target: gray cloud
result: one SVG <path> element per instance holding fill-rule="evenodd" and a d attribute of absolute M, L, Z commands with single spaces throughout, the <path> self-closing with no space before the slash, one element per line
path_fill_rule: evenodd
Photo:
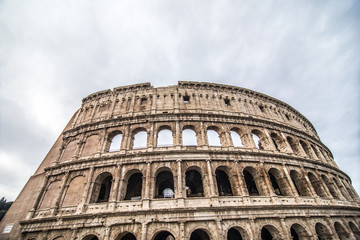
<path fill-rule="evenodd" d="M 156 86 L 173 85 L 179 80 L 207 81 L 240 86 L 259 91 L 287 102 L 306 116 L 314 125 L 324 143 L 331 149 L 340 168 L 350 175 L 356 188 L 360 192 L 359 159 L 360 140 L 359 87 L 360 66 L 359 25 L 359 3 L 355 1 L 266 1 L 144 1 L 136 4 L 132 1 L 77 1 L 14 0 L 0 2 L 0 109 L 1 113 L 0 150 L 0 193 L 13 200 L 43 158 L 72 115 L 80 105 L 82 98 L 93 92 L 128 84 L 150 82 Z"/>

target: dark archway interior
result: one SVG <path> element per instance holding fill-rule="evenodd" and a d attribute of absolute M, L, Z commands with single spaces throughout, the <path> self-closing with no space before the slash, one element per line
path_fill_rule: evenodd
<path fill-rule="evenodd" d="M 244 176 L 247 189 L 250 196 L 258 196 L 259 194 L 254 178 L 247 170 L 244 170 L 243 173 Z"/>
<path fill-rule="evenodd" d="M 269 172 L 268 174 L 269 174 L 272 186 L 274 190 L 275 194 L 283 196 L 283 195 L 279 186 L 276 179 L 273 174 Z"/>
<path fill-rule="evenodd" d="M 207 233 L 204 231 L 200 229 L 195 230 L 192 234 L 191 233 L 190 240 L 210 240 L 210 239 Z"/>
<path fill-rule="evenodd" d="M 296 231 L 292 226 L 291 229 L 291 234 L 292 240 L 299 240 L 299 237 Z"/>
<path fill-rule="evenodd" d="M 159 233 L 158 233 L 154 239 L 155 240 L 175 240 L 174 236 L 169 232 L 167 231 L 163 231 Z"/>
<path fill-rule="evenodd" d="M 264 227 L 263 227 L 261 231 L 261 240 L 272 240 L 273 238 L 272 234 Z"/>
<path fill-rule="evenodd" d="M 143 174 L 141 173 L 136 173 L 132 174 L 128 181 L 126 194 L 125 199 L 126 200 L 139 200 L 141 199 L 142 187 L 142 182 Z"/>
<path fill-rule="evenodd" d="M 112 175 L 105 177 L 101 184 L 101 185 L 98 198 L 97 200 L 98 204 L 100 202 L 108 202 L 109 200 L 110 193 L 112 182 Z"/>
<path fill-rule="evenodd" d="M 128 233 L 124 235 L 120 240 L 136 240 L 136 238 L 132 233 Z"/>
<path fill-rule="evenodd" d="M 84 236 L 83 240 L 99 240 L 97 236 L 93 235 L 89 235 L 85 237 Z"/>
<path fill-rule="evenodd" d="M 243 239 L 239 231 L 238 230 L 234 228 L 230 228 L 227 234 L 227 240 L 241 240 Z"/>
<path fill-rule="evenodd" d="M 299 195 L 302 196 L 311 196 L 311 195 L 307 187 L 307 185 L 304 178 L 297 172 L 295 170 L 291 170 L 290 173 L 291 178 Z"/>
<path fill-rule="evenodd" d="M 172 173 L 167 171 L 162 171 L 164 172 L 159 173 L 156 178 L 156 189 L 157 189 L 155 198 L 162 198 L 166 197 L 163 192 L 165 189 L 170 188 L 173 192 L 174 190 L 174 182 Z"/>
<path fill-rule="evenodd" d="M 190 170 L 186 172 L 186 178 L 185 176 L 186 183 L 186 187 L 187 185 L 188 189 L 186 189 L 187 197 L 200 197 L 204 196 L 204 194 L 202 180 L 201 176 L 199 172 L 195 170 Z"/>
<path fill-rule="evenodd" d="M 220 170 L 217 170 L 215 171 L 217 183 L 219 195 L 222 196 L 230 196 L 234 195 L 232 193 L 231 185 L 228 176 L 224 171 Z"/>
<path fill-rule="evenodd" d="M 315 227 L 317 236 L 318 236 L 318 240 L 323 240 L 332 239 L 332 236 L 324 225 L 320 223 L 317 223 Z"/>

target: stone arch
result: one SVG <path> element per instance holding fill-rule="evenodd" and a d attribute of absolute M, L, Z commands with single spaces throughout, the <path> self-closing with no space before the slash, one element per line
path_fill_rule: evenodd
<path fill-rule="evenodd" d="M 302 140 L 300 140 L 300 145 L 304 151 L 308 158 L 313 158 L 313 156 L 312 156 L 310 147 Z"/>
<path fill-rule="evenodd" d="M 78 146 L 78 139 L 71 139 L 73 140 L 68 140 L 68 141 L 65 145 L 63 149 L 62 155 L 60 161 L 61 162 L 63 162 L 69 160 L 74 156 Z"/>
<path fill-rule="evenodd" d="M 97 236 L 93 234 L 89 234 L 91 235 L 87 235 L 83 238 L 81 239 L 84 240 L 99 240 L 98 236 Z"/>
<path fill-rule="evenodd" d="M 208 146 L 222 146 L 223 144 L 222 145 L 221 133 L 219 128 L 214 126 L 210 126 L 209 128 L 208 126 L 206 133 L 208 142 Z"/>
<path fill-rule="evenodd" d="M 77 175 L 69 181 L 69 185 L 66 191 L 66 193 L 63 201 L 62 206 L 77 206 L 81 201 L 83 194 L 85 186 L 85 177 L 82 175 Z"/>
<path fill-rule="evenodd" d="M 244 240 L 249 239 L 249 236 L 246 230 L 240 227 L 236 226 L 233 226 L 229 228 L 227 232 L 227 240 Z"/>
<path fill-rule="evenodd" d="M 331 231 L 323 224 L 319 222 L 317 224 L 316 222 L 315 229 L 316 233 L 319 240 L 324 240 L 333 239 L 332 236 Z"/>
<path fill-rule="evenodd" d="M 119 234 L 116 238 L 115 240 L 136 240 L 136 236 L 133 233 L 129 232 L 126 232 Z"/>
<path fill-rule="evenodd" d="M 113 178 L 111 173 L 107 172 L 102 172 L 104 173 L 99 174 L 96 179 L 93 185 L 93 187 L 92 194 L 90 199 L 90 203 L 108 202 L 110 197 L 111 187 Z"/>
<path fill-rule="evenodd" d="M 66 239 L 62 236 L 58 236 L 52 239 L 53 240 L 64 240 Z"/>
<path fill-rule="evenodd" d="M 310 148 L 311 148 L 316 157 L 316 158 L 320 160 L 321 158 L 320 152 L 318 150 L 313 144 L 310 144 Z"/>
<path fill-rule="evenodd" d="M 99 146 L 99 135 L 97 134 L 92 134 L 88 136 L 87 137 L 84 144 L 82 149 L 81 156 L 88 156 L 93 154 L 97 152 L 98 152 Z"/>
<path fill-rule="evenodd" d="M 304 228 L 301 224 L 295 223 L 291 225 L 290 230 L 290 234 L 293 240 L 310 240 L 311 238 L 311 234 L 307 231 L 305 227 Z"/>
<path fill-rule="evenodd" d="M 195 127 L 191 125 L 187 125 L 183 127 L 182 132 L 182 145 L 185 146 L 197 146 L 198 144 L 197 133 L 196 135 Z"/>
<path fill-rule="evenodd" d="M 259 239 L 266 240 L 279 240 L 283 239 L 278 229 L 271 225 L 266 225 L 262 227 L 261 232 L 261 238 Z"/>
<path fill-rule="evenodd" d="M 309 189 L 306 181 L 304 177 L 299 173 L 295 170 L 291 170 L 290 172 L 290 176 L 299 195 L 302 196 L 310 196 L 312 195 L 310 189 Z"/>
<path fill-rule="evenodd" d="M 142 127 L 138 127 L 140 128 L 137 128 L 132 131 L 131 144 L 131 149 L 137 149 L 146 148 L 147 146 L 147 134 L 148 134 L 146 129 Z"/>
<path fill-rule="evenodd" d="M 323 188 L 320 180 L 318 179 L 317 178 L 313 173 L 310 172 L 307 174 L 311 184 L 317 195 L 321 197 L 327 197 L 326 193 Z"/>
<path fill-rule="evenodd" d="M 154 240 L 175 240 L 175 238 L 173 234 L 171 232 L 167 231 L 160 231 L 156 233 L 155 233 L 153 238 L 151 239 Z"/>
<path fill-rule="evenodd" d="M 294 154 L 301 156 L 302 155 L 301 153 L 301 149 L 300 151 L 299 145 L 293 138 L 288 136 L 287 139 L 288 142 Z"/>
<path fill-rule="evenodd" d="M 60 192 L 61 186 L 61 181 L 59 180 L 55 180 L 49 184 L 41 201 L 41 204 L 39 205 L 39 209 L 41 209 L 55 207 L 56 200 Z"/>
<path fill-rule="evenodd" d="M 168 167 L 164 167 L 159 169 L 158 168 L 155 179 L 155 198 L 174 198 L 175 196 L 174 191 L 175 193 L 174 184 L 174 177 L 172 172 L 171 169 L 167 168 Z"/>
<path fill-rule="evenodd" d="M 289 185 L 286 178 L 282 176 L 284 175 L 276 168 L 270 168 L 268 172 L 270 180 L 271 183 L 274 190 L 275 194 L 283 196 L 288 196 L 292 195 L 292 193 Z"/>
<path fill-rule="evenodd" d="M 143 175 L 141 171 L 136 169 L 128 171 L 125 175 L 124 182 L 125 184 L 126 182 L 126 188 L 125 193 L 124 200 L 139 200 L 142 198 L 143 180 Z"/>
<path fill-rule="evenodd" d="M 268 140 L 266 136 L 262 131 L 255 129 L 251 131 L 252 135 L 252 138 L 257 149 L 263 150 L 268 148 Z"/>
<path fill-rule="evenodd" d="M 341 223 L 337 222 L 334 223 L 334 228 L 339 239 L 341 240 L 345 240 L 350 239 L 350 235 L 345 229 Z"/>
<path fill-rule="evenodd" d="M 270 136 L 274 145 L 276 150 L 280 152 L 286 152 L 286 149 L 287 147 L 285 142 L 284 139 L 277 134 L 273 132 L 273 133 L 270 134 Z"/>
<path fill-rule="evenodd" d="M 342 195 L 345 199 L 349 200 L 349 199 L 344 189 L 340 184 L 336 178 L 334 177 L 333 176 L 333 181 L 341 193 Z"/>
<path fill-rule="evenodd" d="M 204 192 L 202 176 L 201 171 L 199 173 L 198 168 L 195 168 L 195 169 L 191 167 L 186 170 L 185 178 L 186 194 L 187 197 L 202 197 L 204 196 Z"/>
<path fill-rule="evenodd" d="M 333 197 L 337 199 L 339 199 L 339 196 L 335 188 L 333 183 L 331 182 L 330 181 L 325 175 L 321 175 L 321 178 L 325 184 L 325 185 L 328 189 L 330 193 L 332 196 Z"/>
<path fill-rule="evenodd" d="M 356 240 L 360 240 L 360 231 L 358 227 L 351 221 L 349 221 L 349 226 L 354 235 Z"/>
<path fill-rule="evenodd" d="M 190 236 L 190 240 L 210 240 L 211 238 L 210 239 L 211 234 L 207 230 L 200 228 L 197 229 L 191 232 Z"/>
<path fill-rule="evenodd" d="M 266 191 L 264 178 L 261 175 L 258 170 L 253 167 L 252 167 L 249 166 L 244 168 L 243 173 L 246 187 L 250 196 L 253 196 L 266 195 L 267 191 Z"/>
<path fill-rule="evenodd" d="M 174 144 L 174 139 L 173 132 L 170 126 L 166 125 L 163 125 L 159 127 L 157 133 L 156 146 L 159 147 L 166 147 L 173 146 Z"/>
<path fill-rule="evenodd" d="M 109 152 L 120 151 L 123 138 L 123 134 L 121 131 L 117 130 L 110 133 L 107 138 L 105 150 Z"/>
<path fill-rule="evenodd" d="M 218 192 L 219 196 L 232 196 L 233 194 L 232 188 L 229 177 L 228 172 L 229 174 L 228 168 L 224 166 L 219 166 L 221 167 L 216 168 L 215 173 L 217 185 Z"/>
<path fill-rule="evenodd" d="M 240 132 L 239 134 L 240 130 L 241 129 L 236 128 L 232 128 L 230 131 L 230 135 L 232 143 L 232 146 L 235 147 L 244 147 L 244 142 L 242 138 Z"/>

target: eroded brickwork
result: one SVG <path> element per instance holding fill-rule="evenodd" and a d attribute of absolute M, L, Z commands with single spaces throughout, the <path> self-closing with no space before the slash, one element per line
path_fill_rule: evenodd
<path fill-rule="evenodd" d="M 35 174 L 30 180 L 1 223 L 0 228 L 0 239 L 77 239 L 82 240 L 111 239 L 122 240 L 137 239 L 141 240 L 202 239 L 360 239 L 360 199 L 351 185 L 349 177 L 337 167 L 330 151 L 320 140 L 312 124 L 300 113 L 285 103 L 260 93 L 237 87 L 216 84 L 192 82 L 180 82 L 175 86 L 153 88 L 149 83 L 121 87 L 95 93 L 83 99 L 81 107 L 75 114 Z M 2 231 L 7 228 L 14 224 L 9 234 Z"/>

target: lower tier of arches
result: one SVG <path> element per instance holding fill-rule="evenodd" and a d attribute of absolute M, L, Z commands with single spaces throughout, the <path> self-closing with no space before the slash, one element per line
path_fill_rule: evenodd
<path fill-rule="evenodd" d="M 343 240 L 348 239 L 360 239 L 360 211 L 349 210 L 345 211 L 338 211 L 314 209 L 293 209 L 291 217 L 287 212 L 250 209 L 241 213 L 235 210 L 217 211 L 213 210 L 203 211 L 165 212 L 167 211 L 142 213 L 136 212 L 119 216 L 115 214 L 109 215 L 91 215 L 58 219 L 49 219 L 41 221 L 22 221 L 22 231 L 21 240 L 35 240 L 39 239 L 60 240 L 68 239 L 91 240 L 185 240 L 216 240 L 220 239 L 229 240 L 256 239 L 269 240 L 292 239 L 314 240 L 337 239 Z"/>

